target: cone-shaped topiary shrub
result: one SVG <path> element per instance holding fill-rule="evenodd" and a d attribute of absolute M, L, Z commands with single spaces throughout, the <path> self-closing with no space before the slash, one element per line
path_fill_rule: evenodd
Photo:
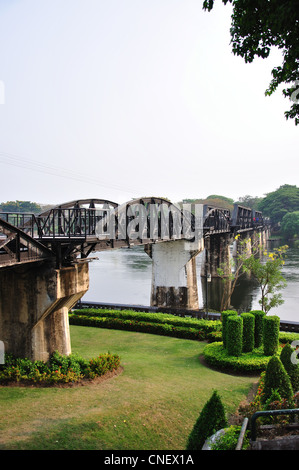
<path fill-rule="evenodd" d="M 285 369 L 289 376 L 292 386 L 294 393 L 296 393 L 299 389 L 299 366 L 298 364 L 293 362 L 292 359 L 292 355 L 294 351 L 292 347 L 288 342 L 283 348 L 281 353 L 280 358 Z M 295 359 L 297 360 L 297 356 Z"/>
<path fill-rule="evenodd" d="M 225 415 L 225 411 L 220 397 L 217 391 L 214 391 L 210 399 L 206 403 L 203 408 L 189 436 L 186 449 L 189 450 L 201 450 L 206 439 L 211 436 L 219 430 L 227 427 L 227 420 Z"/>
<path fill-rule="evenodd" d="M 243 352 L 250 352 L 253 350 L 255 342 L 254 336 L 255 324 L 255 318 L 253 314 L 249 313 L 242 313 L 241 315 L 243 322 Z"/>
<path fill-rule="evenodd" d="M 270 397 L 275 389 L 279 395 L 287 400 L 290 407 L 294 406 L 293 405 L 293 391 L 290 379 L 283 365 L 281 360 L 276 356 L 272 356 L 269 361 L 266 370 L 263 392 L 261 400 L 264 404 Z"/>

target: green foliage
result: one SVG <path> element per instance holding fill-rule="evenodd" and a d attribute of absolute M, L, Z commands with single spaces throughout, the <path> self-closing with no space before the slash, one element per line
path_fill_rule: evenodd
<path fill-rule="evenodd" d="M 226 334 L 227 344 L 227 349 L 228 355 L 235 356 L 239 356 L 242 354 L 243 344 L 243 321 L 241 316 L 229 315 L 227 321 L 227 330 Z"/>
<path fill-rule="evenodd" d="M 83 326 L 92 326 L 102 328 L 108 328 L 128 330 L 176 337 L 188 339 L 201 340 L 207 339 L 210 333 L 221 329 L 221 321 L 204 320 L 180 317 L 174 315 L 161 313 L 154 313 L 112 310 L 104 309 L 82 309 L 76 310 L 69 314 L 70 323 Z"/>
<path fill-rule="evenodd" d="M 263 343 L 263 319 L 265 315 L 265 312 L 261 310 L 253 310 L 249 313 L 251 313 L 254 315 L 255 319 L 254 340 L 254 346 L 255 348 L 259 348 Z"/>
<path fill-rule="evenodd" d="M 255 329 L 255 318 L 253 314 L 249 313 L 242 313 L 241 316 L 243 323 L 243 332 L 242 347 L 243 352 L 249 352 L 253 350 L 254 349 L 255 341 L 254 333 Z"/>
<path fill-rule="evenodd" d="M 241 429 L 241 426 L 233 425 L 223 431 L 225 431 L 223 435 L 220 435 L 216 442 L 211 445 L 211 450 L 235 450 L 237 445 Z M 243 442 L 242 450 L 246 450 L 250 444 L 248 437 L 249 431 L 246 431 Z"/>
<path fill-rule="evenodd" d="M 226 310 L 221 313 L 222 327 L 222 338 L 224 347 L 228 346 L 227 345 L 227 320 L 229 316 L 234 315 L 238 315 L 237 311 L 231 310 Z"/>
<path fill-rule="evenodd" d="M 259 206 L 259 210 L 261 210 L 265 216 L 270 217 L 273 223 L 280 223 L 285 215 L 291 212 L 299 211 L 299 188 L 294 185 L 286 185 L 281 186 L 276 190 L 267 194 L 265 198 L 260 202 Z"/>
<path fill-rule="evenodd" d="M 265 262 L 258 258 L 252 255 L 245 260 L 243 266 L 244 270 L 251 272 L 259 284 L 261 292 L 261 298 L 259 302 L 263 311 L 266 313 L 272 308 L 282 304 L 283 302 L 281 294 L 277 292 L 286 286 L 286 282 L 281 272 L 281 270 L 284 264 L 284 257 L 288 247 L 287 245 L 274 249 L 274 252 L 270 253 L 264 252 L 264 255 L 268 257 Z"/>
<path fill-rule="evenodd" d="M 51 356 L 48 362 L 38 361 L 31 361 L 27 358 L 17 358 L 10 354 L 5 354 L 5 364 L 0 365 L 0 383 L 21 382 L 32 383 L 46 385 L 51 385 L 61 383 L 77 382 L 84 378 L 92 378 L 103 375 L 108 371 L 112 371 L 118 368 L 120 364 L 120 357 L 109 353 L 100 355 L 96 358 L 89 361 L 75 355 L 66 356 L 62 355 L 56 351 Z"/>
<path fill-rule="evenodd" d="M 7 212 L 26 213 L 32 213 L 39 214 L 41 211 L 41 206 L 38 204 L 33 202 L 27 201 L 20 201 L 16 200 L 18 201 L 8 201 L 5 203 L 1 203 L 0 206 L 0 212 Z"/>
<path fill-rule="evenodd" d="M 287 213 L 283 216 L 281 224 L 281 230 L 284 236 L 288 238 L 291 238 L 299 235 L 299 210 L 296 211 Z"/>
<path fill-rule="evenodd" d="M 213 342 L 205 346 L 203 353 L 204 358 L 207 364 L 208 364 L 212 367 L 225 372 L 252 373 L 261 372 L 265 369 L 270 358 L 270 356 L 265 356 L 263 352 L 262 348 L 255 349 L 251 352 L 247 353 L 243 353 L 239 356 L 235 356 L 229 355 L 227 349 L 224 348 L 222 342 Z"/>
<path fill-rule="evenodd" d="M 201 450 L 204 443 L 207 438 L 211 436 L 219 430 L 225 428 L 227 425 L 227 420 L 225 415 L 225 411 L 220 397 L 217 391 L 214 391 L 210 399 L 206 403 L 203 408 L 189 436 L 186 450 Z"/>
<path fill-rule="evenodd" d="M 280 359 L 276 356 L 272 356 L 269 361 L 266 370 L 263 392 L 261 400 L 262 404 L 265 404 L 269 398 L 270 400 L 274 390 L 281 396 L 279 397 L 286 399 L 290 407 L 294 406 L 293 405 L 293 395 L 294 395 L 290 379 Z"/>
<path fill-rule="evenodd" d="M 277 353 L 279 343 L 279 338 L 280 318 L 277 316 L 268 316 L 270 317 L 265 316 L 263 320 L 263 342 L 264 354 L 267 356 L 271 356 Z"/>
<path fill-rule="evenodd" d="M 257 57 L 267 58 L 270 54 L 271 48 L 279 48 L 282 52 L 282 64 L 272 69 L 272 79 L 265 94 L 270 95 L 283 83 L 288 84 L 289 88 L 283 90 L 283 95 L 290 98 L 294 102 L 289 111 L 285 111 L 285 117 L 295 119 L 295 125 L 299 124 L 299 106 L 296 101 L 296 86 L 289 83 L 295 83 L 299 78 L 298 64 L 299 56 L 299 34 L 298 11 L 298 1 L 290 0 L 285 0 L 282 2 L 279 0 L 261 0 L 257 1 L 249 0 L 222 0 L 224 4 L 233 3 L 232 22 L 230 32 L 233 53 L 243 58 L 246 63 L 250 63 Z M 209 11 L 213 8 L 214 0 L 205 0 L 203 3 L 203 8 Z"/>
<path fill-rule="evenodd" d="M 297 363 L 292 362 L 292 355 L 294 351 L 294 349 L 290 344 L 286 344 L 283 348 L 280 357 L 282 363 L 290 378 L 292 386 L 294 392 L 297 392 L 299 389 L 299 367 Z"/>

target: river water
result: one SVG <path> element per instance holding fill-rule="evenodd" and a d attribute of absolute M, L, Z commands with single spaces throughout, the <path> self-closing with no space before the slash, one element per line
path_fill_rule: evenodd
<path fill-rule="evenodd" d="M 143 247 L 136 247 L 132 249 L 123 249 L 100 252 L 94 254 L 98 259 L 91 262 L 89 267 L 90 271 L 90 286 L 89 290 L 82 299 L 82 301 L 89 301 L 149 306 L 150 302 L 152 267 L 152 262 L 149 256 L 144 252 Z M 270 310 L 269 314 L 279 316 L 281 320 L 295 321 L 299 323 L 299 248 L 289 247 L 287 257 L 282 272 L 287 282 L 287 286 L 281 291 L 284 303 L 278 307 Z M 253 309 L 260 309 L 259 301 L 260 297 L 260 291 L 254 280 L 239 279 L 232 298 L 232 306 L 239 311 L 249 311 Z M 199 303 L 199 308 L 206 308 L 206 300 L 208 291 L 208 308 L 218 310 L 220 300 L 221 280 L 213 280 L 207 285 L 205 278 L 201 277 L 202 252 L 196 257 Z M 269 249 L 274 248 L 270 244 Z"/>

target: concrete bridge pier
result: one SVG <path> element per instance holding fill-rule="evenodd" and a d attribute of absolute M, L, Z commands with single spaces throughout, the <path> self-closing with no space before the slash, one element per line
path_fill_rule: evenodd
<path fill-rule="evenodd" d="M 157 307 L 178 308 L 196 310 L 199 308 L 196 268 L 196 255 L 203 250 L 203 239 L 194 242 L 190 242 L 183 240 L 170 241 L 146 246 L 145 250 L 152 259 L 152 278 L 151 305 Z"/>
<path fill-rule="evenodd" d="M 219 278 L 218 269 L 219 267 L 224 271 L 224 275 L 228 276 L 231 272 L 230 249 L 231 241 L 231 237 L 230 233 L 224 233 L 220 234 L 211 235 L 205 239 L 205 252 L 203 258 L 203 260 L 201 272 L 201 276 L 205 277 L 209 275 L 213 278 Z"/>
<path fill-rule="evenodd" d="M 52 262 L 41 262 L 39 266 L 35 263 L 11 267 L 0 270 L 0 340 L 4 342 L 5 352 L 14 354 L 18 357 L 47 361 L 52 353 L 56 350 L 62 354 L 67 355 L 71 354 L 71 347 L 68 316 L 68 312 L 85 293 L 89 287 L 89 276 L 88 263 L 82 263 L 56 270 Z"/>

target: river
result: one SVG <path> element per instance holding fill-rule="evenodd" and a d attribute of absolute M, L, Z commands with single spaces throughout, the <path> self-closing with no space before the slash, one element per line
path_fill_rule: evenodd
<path fill-rule="evenodd" d="M 144 251 L 142 246 L 131 249 L 122 249 L 95 253 L 92 255 L 98 258 L 90 263 L 90 287 L 88 292 L 83 296 L 82 301 L 93 301 L 107 303 L 129 304 L 149 306 L 150 302 L 152 263 L 150 258 Z M 289 247 L 287 257 L 282 272 L 287 282 L 287 286 L 281 291 L 284 303 L 278 307 L 271 309 L 269 314 L 279 316 L 281 320 L 295 321 L 299 322 L 299 248 Z M 252 309 L 260 309 L 259 301 L 260 297 L 260 289 L 253 280 L 245 280 L 239 279 L 232 298 L 232 306 L 239 311 L 248 311 Z M 202 252 L 196 257 L 199 303 L 199 307 L 204 309 L 206 300 L 206 280 L 200 276 Z M 217 310 L 219 306 L 218 294 L 220 290 L 219 280 L 213 280 L 208 285 L 208 308 Z"/>

